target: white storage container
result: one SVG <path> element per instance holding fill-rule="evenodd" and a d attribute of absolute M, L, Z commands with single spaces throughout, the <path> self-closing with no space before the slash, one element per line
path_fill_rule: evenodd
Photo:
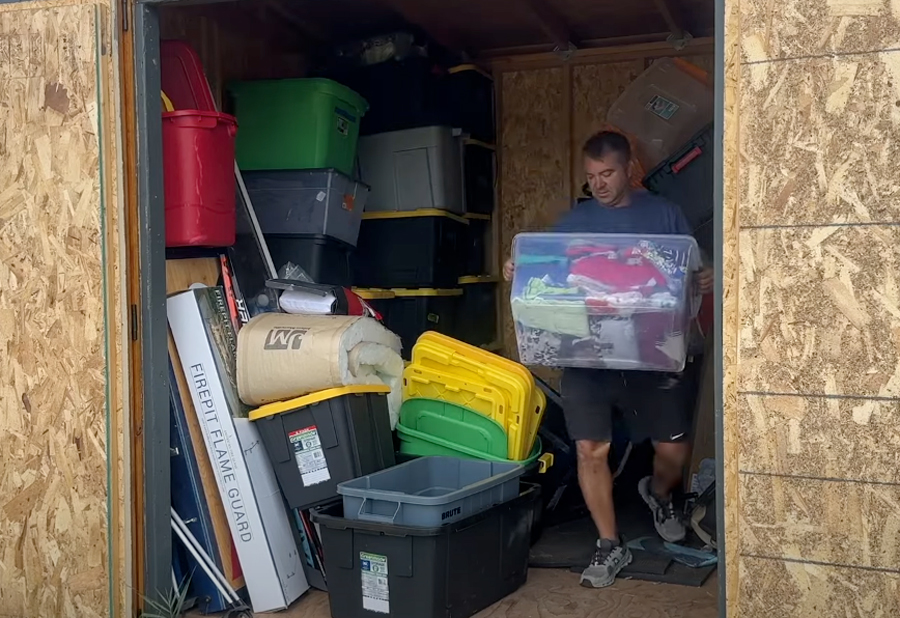
<path fill-rule="evenodd" d="M 594 234 L 527 233 L 515 236 L 513 249 L 515 268 L 511 297 L 520 361 L 528 365 L 678 372 L 684 369 L 692 320 L 699 310 L 700 298 L 695 294 L 693 276 L 700 266 L 699 248 L 691 236 Z"/>
<path fill-rule="evenodd" d="M 366 205 L 366 211 L 410 211 L 422 209 L 440 209 L 459 214 L 464 212 L 462 157 L 462 138 L 454 135 L 453 128 L 434 126 L 377 134 L 361 138 L 358 147 L 361 180 L 371 186 L 371 192 Z"/>
<path fill-rule="evenodd" d="M 610 108 L 607 117 L 608 123 L 633 136 L 638 144 L 638 156 L 645 169 L 652 169 L 672 154 L 713 119 L 713 90 L 679 66 L 678 62 L 670 58 L 663 58 L 656 61 L 634 80 Z"/>

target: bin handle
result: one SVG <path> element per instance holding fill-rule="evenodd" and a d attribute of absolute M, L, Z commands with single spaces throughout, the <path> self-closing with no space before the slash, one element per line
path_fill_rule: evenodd
<path fill-rule="evenodd" d="M 545 473 L 553 466 L 555 458 L 553 453 L 545 453 L 538 458 L 538 470 L 539 474 Z"/>
<path fill-rule="evenodd" d="M 161 91 L 161 95 L 163 108 L 165 112 L 171 112 L 175 111 L 174 106 L 171 101 L 163 91 Z"/>
<path fill-rule="evenodd" d="M 396 501 L 396 508 L 394 513 L 392 516 L 380 515 L 363 511 L 369 499 L 364 497 L 358 511 L 358 518 L 364 520 L 375 521 L 393 524 L 398 516 L 401 508 L 401 503 Z"/>

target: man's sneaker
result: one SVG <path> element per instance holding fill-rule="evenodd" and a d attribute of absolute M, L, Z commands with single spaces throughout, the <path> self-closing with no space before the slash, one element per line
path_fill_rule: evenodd
<path fill-rule="evenodd" d="M 676 543 L 684 540 L 686 533 L 685 525 L 678 516 L 671 501 L 664 500 L 655 495 L 651 488 L 651 476 L 642 479 L 638 485 L 638 490 L 641 496 L 653 513 L 655 527 L 659 535 L 666 541 Z"/>
<path fill-rule="evenodd" d="M 596 549 L 590 564 L 583 572 L 580 582 L 583 587 L 602 588 L 607 587 L 613 584 L 618 573 L 626 566 L 632 562 L 632 554 L 621 538 L 616 545 L 610 540 L 598 540 Z"/>

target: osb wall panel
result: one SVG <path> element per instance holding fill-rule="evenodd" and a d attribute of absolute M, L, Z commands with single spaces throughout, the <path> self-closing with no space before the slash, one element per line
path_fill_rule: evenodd
<path fill-rule="evenodd" d="M 105 156 L 115 151 L 115 122 L 106 114 L 116 106 L 109 98 L 115 88 L 107 81 L 111 66 L 108 10 L 93 4 L 41 8 L 38 3 L 0 7 L 0 197 L 0 346 L 4 351 L 0 365 L 0 488 L 0 515 L 0 616 L 108 616 L 110 594 L 107 448 L 117 461 L 122 459 L 120 435 L 107 444 L 108 425 L 124 413 L 120 403 L 108 405 L 122 390 L 120 300 L 116 293 L 118 270 L 108 259 L 118 260 L 118 213 L 116 166 L 101 159 L 101 136 Z M 120 492 L 113 492 L 113 513 L 121 513 Z"/>
<path fill-rule="evenodd" d="M 900 561 L 897 538 L 900 527 L 900 434 L 900 252 L 900 209 L 895 199 L 897 142 L 900 125 L 900 52 L 895 52 L 898 11 L 891 3 L 838 0 L 792 0 L 777 8 L 761 0 L 740 1 L 740 41 L 743 63 L 740 79 L 739 243 L 739 284 L 737 401 L 726 401 L 726 419 L 735 419 L 740 477 L 737 487 L 739 521 L 729 541 L 741 554 L 736 605 L 739 617 L 900 616 Z"/>
<path fill-rule="evenodd" d="M 740 102 L 741 88 L 741 59 L 740 46 L 741 28 L 740 1 L 725 1 L 723 19 L 724 33 L 723 55 L 722 166 L 722 249 L 721 282 L 722 324 L 718 326 L 722 350 L 721 362 L 722 382 L 722 433 L 721 437 L 723 517 L 725 563 L 724 567 L 726 616 L 734 618 L 740 615 L 742 569 L 739 565 L 741 550 L 740 543 L 731 539 L 740 539 L 740 526 L 741 498 L 739 490 L 739 444 L 740 430 L 737 404 L 738 396 L 738 369 L 740 361 L 738 338 L 740 319 L 739 294 L 740 285 L 739 274 L 740 237 L 739 232 L 741 144 Z"/>
<path fill-rule="evenodd" d="M 519 232 L 545 230 L 569 205 L 569 165 L 570 147 L 566 68 L 553 68 L 503 73 L 500 78 L 500 157 L 501 201 L 499 211 L 501 219 L 501 255 L 510 256 L 513 237 Z M 516 344 L 509 303 L 509 283 L 501 286 L 502 301 L 501 306 L 505 354 L 517 359 Z"/>
<path fill-rule="evenodd" d="M 633 80 L 645 70 L 645 62 L 643 57 L 628 61 L 604 64 L 579 65 L 572 68 L 572 148 L 571 171 L 573 194 L 570 199 L 581 195 L 581 188 L 585 182 L 585 176 L 581 152 L 585 141 L 593 134 L 604 127 L 609 108 Z"/>
<path fill-rule="evenodd" d="M 194 48 L 200 58 L 218 106 L 221 110 L 226 86 L 231 80 L 302 77 L 309 67 L 305 56 L 299 53 L 292 53 L 273 46 L 271 38 L 248 22 L 243 29 L 228 27 L 214 17 L 215 11 L 223 5 L 206 6 L 192 6 L 181 8 L 163 8 L 160 12 L 160 30 L 162 39 L 177 39 L 186 41 Z"/>

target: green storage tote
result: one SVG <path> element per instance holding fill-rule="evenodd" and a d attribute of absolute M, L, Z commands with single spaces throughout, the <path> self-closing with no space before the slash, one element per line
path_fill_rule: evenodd
<path fill-rule="evenodd" d="M 355 92 L 335 81 L 319 78 L 304 79 L 259 80 L 235 82 L 229 85 L 229 91 L 234 100 L 235 112 L 241 129 L 236 140 L 236 155 L 239 166 L 244 171 L 261 170 L 290 170 L 334 168 L 352 177 L 356 158 L 360 120 L 369 108 L 367 102 Z"/>
<path fill-rule="evenodd" d="M 491 418 L 462 406 L 444 401 L 431 399 L 409 399 L 402 404 L 399 423 L 407 429 L 411 429 L 427 435 L 440 437 L 450 443 L 460 445 L 495 458 L 508 459 L 508 440 L 504 427 Z"/>

